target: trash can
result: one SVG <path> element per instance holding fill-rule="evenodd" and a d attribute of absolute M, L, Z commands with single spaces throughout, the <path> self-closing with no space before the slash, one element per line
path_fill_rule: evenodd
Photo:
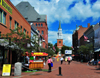
<path fill-rule="evenodd" d="M 18 62 L 16 64 L 15 62 L 14 71 L 14 76 L 20 76 L 22 71 L 22 63 Z"/>

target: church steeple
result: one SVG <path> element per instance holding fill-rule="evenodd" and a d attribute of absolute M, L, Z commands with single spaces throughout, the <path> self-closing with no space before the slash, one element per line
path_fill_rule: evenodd
<path fill-rule="evenodd" d="M 58 31 L 57 35 L 58 33 L 58 39 L 62 39 L 62 30 L 61 25 L 61 21 L 59 21 L 59 26 Z"/>
<path fill-rule="evenodd" d="M 59 21 L 59 28 L 57 29 L 61 29 L 61 21 Z"/>

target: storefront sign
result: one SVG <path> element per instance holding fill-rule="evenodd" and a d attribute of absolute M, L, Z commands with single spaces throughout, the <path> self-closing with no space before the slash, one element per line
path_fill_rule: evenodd
<path fill-rule="evenodd" d="M 0 0 L 0 5 L 4 7 L 11 15 L 12 13 L 12 9 L 4 0 Z"/>
<path fill-rule="evenodd" d="M 11 64 L 3 64 L 2 76 L 10 76 L 11 68 Z"/>

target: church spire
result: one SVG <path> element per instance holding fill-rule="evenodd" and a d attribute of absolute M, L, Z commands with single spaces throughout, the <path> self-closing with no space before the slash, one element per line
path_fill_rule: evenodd
<path fill-rule="evenodd" d="M 57 29 L 61 29 L 61 21 L 59 21 L 59 28 Z"/>

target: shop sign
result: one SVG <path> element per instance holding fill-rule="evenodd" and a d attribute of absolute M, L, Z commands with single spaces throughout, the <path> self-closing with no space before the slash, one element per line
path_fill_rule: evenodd
<path fill-rule="evenodd" d="M 11 64 L 3 64 L 2 76 L 10 76 L 11 68 Z"/>
<path fill-rule="evenodd" d="M 4 7 L 11 15 L 12 13 L 12 9 L 4 0 L 0 0 L 0 5 Z"/>

